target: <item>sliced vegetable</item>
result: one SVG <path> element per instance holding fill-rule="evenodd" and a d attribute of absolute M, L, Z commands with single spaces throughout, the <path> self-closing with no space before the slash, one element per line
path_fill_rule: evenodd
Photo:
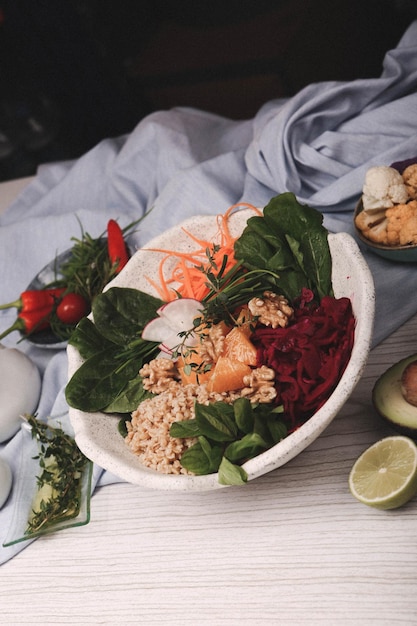
<path fill-rule="evenodd" d="M 219 231 L 219 239 L 218 243 L 197 238 L 189 232 L 185 231 L 188 236 L 200 246 L 192 252 L 187 253 L 170 250 L 151 249 L 166 254 L 159 264 L 158 273 L 159 283 L 147 276 L 147 279 L 154 287 L 162 299 L 168 302 L 177 299 L 178 297 L 196 299 L 200 301 L 204 299 L 210 291 L 211 287 L 210 282 L 216 279 L 219 274 L 226 274 L 237 264 L 234 255 L 234 246 L 236 239 L 230 232 L 228 221 L 231 215 L 236 209 L 245 208 L 252 209 L 257 216 L 263 214 L 259 209 L 248 203 L 233 204 L 224 214 L 217 216 Z M 170 276 L 166 278 L 164 272 L 165 263 L 173 257 L 178 259 Z"/>
<path fill-rule="evenodd" d="M 276 388 L 278 395 L 278 401 L 282 403 L 292 428 L 296 428 L 307 419 L 328 399 L 341 377 L 350 357 L 354 339 L 355 320 L 353 315 L 351 301 L 347 298 L 336 299 L 332 297 L 324 297 L 319 305 L 312 301 L 313 295 L 309 290 L 303 290 L 303 300 L 294 310 L 294 320 L 288 327 L 274 329 L 266 327 L 256 328 L 251 338 L 258 350 L 258 363 L 272 368 L 276 374 Z"/>
<path fill-rule="evenodd" d="M 142 333 L 142 339 L 149 341 L 155 341 L 160 343 L 161 350 L 169 353 L 182 345 L 190 347 L 196 345 L 197 340 L 192 332 L 195 326 L 194 320 L 201 318 L 202 307 L 201 302 L 190 298 L 181 298 L 165 304 L 157 310 L 158 316 L 150 321 L 145 327 Z"/>

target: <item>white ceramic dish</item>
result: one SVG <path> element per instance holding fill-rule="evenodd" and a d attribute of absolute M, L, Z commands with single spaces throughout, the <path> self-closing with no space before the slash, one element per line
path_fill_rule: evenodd
<path fill-rule="evenodd" d="M 350 361 L 336 389 L 326 403 L 301 427 L 270 449 L 244 464 L 248 479 L 252 480 L 285 464 L 301 452 L 316 439 L 331 422 L 352 392 L 360 377 L 366 362 L 372 337 L 375 298 L 373 280 L 369 269 L 354 239 L 348 233 L 329 234 L 329 242 L 333 263 L 333 286 L 336 297 L 348 296 L 351 300 L 357 322 L 354 345 Z M 185 491 L 203 491 L 221 488 L 217 474 L 202 476 L 166 475 L 144 467 L 127 447 L 118 431 L 119 417 L 100 413 L 86 413 L 70 408 L 70 416 L 77 444 L 88 458 L 128 482 L 155 489 Z M 200 216 L 188 220 L 182 224 L 167 231 L 149 243 L 146 248 L 186 250 L 194 249 L 195 245 L 183 231 L 182 227 L 199 237 L 215 241 L 217 230 L 217 219 L 212 216 Z M 161 255 L 143 248 L 136 253 L 122 271 L 108 286 L 130 287 L 137 288 L 155 295 L 145 276 L 153 277 Z M 235 234 L 240 234 L 252 213 L 246 210 L 232 215 L 230 227 Z M 69 377 L 81 365 L 82 361 L 76 349 L 68 345 Z"/>

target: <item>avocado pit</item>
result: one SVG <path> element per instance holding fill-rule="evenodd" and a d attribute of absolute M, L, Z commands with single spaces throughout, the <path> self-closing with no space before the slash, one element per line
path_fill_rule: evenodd
<path fill-rule="evenodd" d="M 372 401 L 375 408 L 382 418 L 388 422 L 390 426 L 400 433 L 411 437 L 417 440 L 417 354 L 414 354 L 396 363 L 380 376 L 375 385 L 372 392 Z"/>
<path fill-rule="evenodd" d="M 401 377 L 401 391 L 406 401 L 410 404 L 417 407 L 417 360 L 414 360 L 407 365 L 404 370 Z"/>

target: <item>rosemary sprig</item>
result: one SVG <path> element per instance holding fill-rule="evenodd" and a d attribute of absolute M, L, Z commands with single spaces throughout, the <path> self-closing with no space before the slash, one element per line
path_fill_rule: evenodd
<path fill-rule="evenodd" d="M 241 306 L 247 303 L 252 298 L 260 295 L 274 283 L 275 287 L 279 279 L 279 275 L 271 271 L 265 270 L 247 270 L 241 262 L 237 262 L 229 271 L 225 272 L 228 260 L 228 255 L 224 255 L 220 269 L 215 263 L 210 251 L 206 251 L 209 265 L 202 265 L 198 268 L 206 275 L 206 285 L 209 291 L 203 300 L 204 308 L 202 318 L 198 323 L 202 322 L 206 323 L 210 321 L 216 323 L 223 320 L 227 323 L 235 323 L 234 312 Z"/>
<path fill-rule="evenodd" d="M 116 275 L 116 269 L 109 259 L 105 232 L 95 238 L 85 231 L 80 222 L 81 236 L 70 238 L 73 243 L 70 258 L 57 269 L 57 277 L 52 286 L 64 286 L 68 292 L 75 292 L 82 296 L 87 302 L 92 303 L 96 295 L 102 292 L 104 288 Z M 135 228 L 149 213 L 145 214 L 122 229 L 125 238 L 133 233 Z"/>
<path fill-rule="evenodd" d="M 40 473 L 36 478 L 38 490 L 33 504 L 25 534 L 30 534 L 42 531 L 51 526 L 77 516 L 80 510 L 80 499 L 83 475 L 89 461 L 78 448 L 73 438 L 67 434 L 59 427 L 53 427 L 46 423 L 40 421 L 33 415 L 26 415 L 25 417 L 31 428 L 32 438 L 37 439 L 39 452 L 37 456 L 32 458 L 39 460 Z"/>

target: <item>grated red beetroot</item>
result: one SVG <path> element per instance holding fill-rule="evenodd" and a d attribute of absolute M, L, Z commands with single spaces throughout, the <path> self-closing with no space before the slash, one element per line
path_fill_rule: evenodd
<path fill-rule="evenodd" d="M 262 326 L 257 327 L 251 338 L 257 349 L 258 366 L 265 364 L 276 372 L 277 404 L 283 404 L 285 415 L 288 420 L 288 428 L 293 431 L 315 413 L 330 396 L 342 376 L 350 357 L 354 340 L 355 321 L 350 299 L 345 297 L 337 299 L 326 295 L 319 304 L 313 302 L 313 293 L 305 288 L 295 310 L 293 320 L 287 328 L 273 328 Z"/>

